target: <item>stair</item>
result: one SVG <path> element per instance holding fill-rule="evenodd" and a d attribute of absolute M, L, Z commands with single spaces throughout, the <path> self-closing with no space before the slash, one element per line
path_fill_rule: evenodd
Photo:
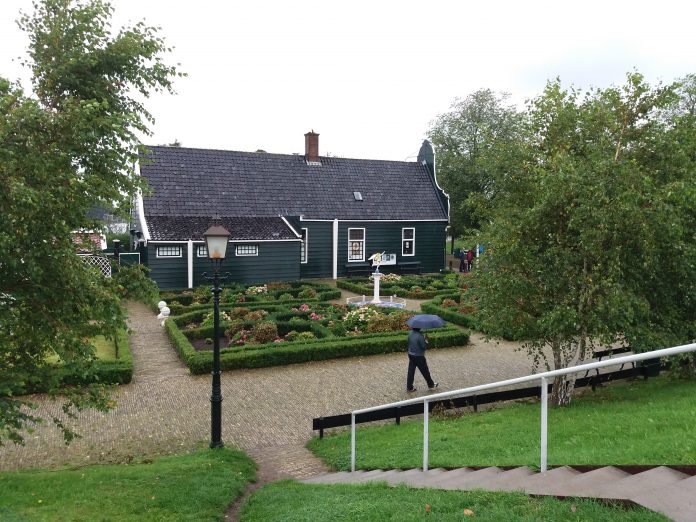
<path fill-rule="evenodd" d="M 565 497 L 583 497 L 622 500 L 628 500 L 664 515 L 676 521 L 696 521 L 696 478 L 664 466 L 657 467 L 632 475 L 612 466 L 603 467 L 583 473 L 564 465 L 541 474 L 523 466 L 508 470 L 495 467 L 478 469 L 462 468 L 451 470 L 440 468 L 424 471 L 419 469 L 401 470 L 382 470 L 329 473 L 306 479 L 303 483 L 318 484 L 359 483 L 371 481 L 385 481 L 390 485 L 405 484 L 413 487 L 455 490 L 521 491 L 529 494 Z"/>

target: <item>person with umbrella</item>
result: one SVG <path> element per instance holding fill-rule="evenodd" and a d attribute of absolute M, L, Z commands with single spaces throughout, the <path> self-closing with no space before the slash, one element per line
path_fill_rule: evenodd
<path fill-rule="evenodd" d="M 411 317 L 407 322 L 407 326 L 412 327 L 408 337 L 408 353 L 409 363 L 408 367 L 406 388 L 407 392 L 415 392 L 417 389 L 413 386 L 416 368 L 418 368 L 426 382 L 429 389 L 436 389 L 440 384 L 432 380 L 425 355 L 428 343 L 420 329 L 438 328 L 444 326 L 445 322 L 438 315 L 422 314 Z"/>

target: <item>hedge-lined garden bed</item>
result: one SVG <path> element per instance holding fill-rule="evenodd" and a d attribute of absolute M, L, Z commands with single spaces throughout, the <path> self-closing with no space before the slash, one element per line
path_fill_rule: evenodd
<path fill-rule="evenodd" d="M 429 301 L 421 303 L 421 310 L 426 313 L 438 315 L 447 321 L 456 324 L 469 328 L 478 330 L 476 322 L 472 314 L 476 309 L 470 304 L 462 303 L 463 294 L 459 292 L 454 292 L 446 294 L 440 295 Z"/>
<path fill-rule="evenodd" d="M 326 301 L 341 298 L 340 291 L 330 285 L 301 281 L 292 282 L 271 282 L 265 285 L 253 285 L 247 286 L 233 283 L 229 285 L 223 285 L 219 303 L 224 304 L 248 305 L 261 303 L 266 304 L 281 303 L 289 305 L 298 305 L 308 302 Z M 162 292 L 160 298 L 166 301 L 172 315 L 178 315 L 197 310 L 209 310 L 212 305 L 212 294 L 210 284 L 187 290 Z"/>
<path fill-rule="evenodd" d="M 404 298 L 421 299 L 431 299 L 438 295 L 452 293 L 465 284 L 465 276 L 453 272 L 444 274 L 409 275 L 383 274 L 380 280 L 380 295 L 392 295 Z M 374 290 L 373 279 L 372 276 L 365 278 L 337 279 L 337 287 L 364 295 L 372 295 Z"/>
<path fill-rule="evenodd" d="M 116 337 L 118 345 L 118 354 L 112 340 L 102 339 L 94 342 L 103 345 L 97 348 L 97 359 L 90 364 L 90 371 L 86 373 L 72 369 L 57 362 L 53 364 L 49 376 L 27 376 L 22 386 L 18 388 L 13 388 L 12 393 L 16 395 L 22 395 L 32 393 L 45 393 L 56 384 L 63 386 L 81 386 L 94 383 L 111 384 L 123 384 L 128 383 L 132 380 L 133 364 L 132 357 L 128 341 L 128 336 L 125 330 L 120 330 Z M 106 345 L 109 349 L 103 349 Z"/>
<path fill-rule="evenodd" d="M 250 368 L 289 364 L 344 357 L 405 351 L 408 331 L 405 321 L 412 313 L 397 309 L 373 307 L 347 308 L 343 305 L 324 303 L 306 303 L 296 306 L 277 303 L 264 306 L 259 303 L 246 306 L 221 306 L 221 330 L 225 335 L 221 339 L 221 369 Z M 198 310 L 166 320 L 166 330 L 181 358 L 194 374 L 206 373 L 212 370 L 213 323 L 211 310 Z M 465 345 L 469 338 L 468 332 L 457 327 L 450 326 L 428 332 L 430 348 Z"/>

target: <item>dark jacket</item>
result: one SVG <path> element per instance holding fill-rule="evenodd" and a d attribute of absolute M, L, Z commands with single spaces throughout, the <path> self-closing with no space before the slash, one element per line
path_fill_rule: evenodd
<path fill-rule="evenodd" d="M 408 337 L 408 353 L 412 355 L 419 356 L 424 356 L 427 348 L 427 342 L 425 338 L 421 332 L 417 330 L 411 330 Z"/>

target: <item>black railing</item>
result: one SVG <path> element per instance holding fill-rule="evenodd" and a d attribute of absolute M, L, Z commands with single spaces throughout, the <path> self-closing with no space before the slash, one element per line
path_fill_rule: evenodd
<path fill-rule="evenodd" d="M 479 406 L 498 402 L 537 397 L 541 397 L 541 386 L 513 389 L 429 402 L 429 411 L 471 407 L 477 412 Z M 575 387 L 580 388 L 590 386 L 594 389 L 606 382 L 632 378 L 658 376 L 660 372 L 660 359 L 647 361 L 639 366 L 633 365 L 629 368 L 623 369 L 623 365 L 616 371 L 576 378 Z M 419 415 L 423 414 L 423 405 L 419 403 L 400 407 L 389 408 L 356 415 L 355 424 L 392 419 L 399 425 L 402 417 Z M 322 439 L 325 429 L 351 425 L 351 413 L 314 418 L 312 422 L 312 430 L 319 430 L 319 435 Z M 597 359 L 618 353 L 630 352 L 630 349 L 619 348 L 595 353 Z M 550 393 L 553 385 L 549 384 Z"/>

